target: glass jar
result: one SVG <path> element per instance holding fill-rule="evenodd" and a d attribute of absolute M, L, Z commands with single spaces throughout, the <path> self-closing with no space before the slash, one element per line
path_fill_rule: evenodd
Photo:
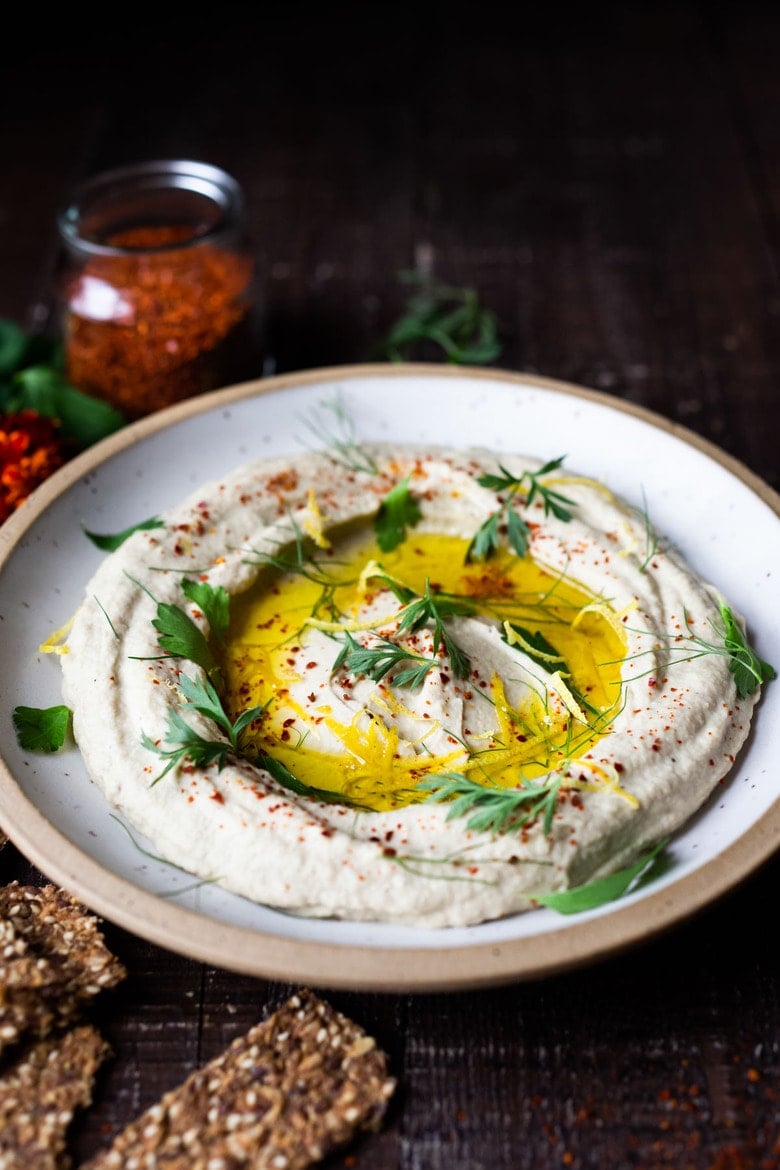
<path fill-rule="evenodd" d="M 243 193 L 237 181 L 218 167 L 182 159 L 143 163 L 102 173 L 79 187 L 57 220 L 65 251 L 59 280 L 65 372 L 68 381 L 78 389 L 112 404 L 130 421 L 182 400 L 259 374 L 255 264 L 245 230 Z"/>

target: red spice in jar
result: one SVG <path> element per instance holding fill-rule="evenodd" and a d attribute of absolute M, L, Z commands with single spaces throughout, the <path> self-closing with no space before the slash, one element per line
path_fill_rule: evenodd
<path fill-rule="evenodd" d="M 243 374 L 234 360 L 248 337 L 252 304 L 253 259 L 245 250 L 224 248 L 196 236 L 191 225 L 135 226 L 107 237 L 103 243 L 119 252 L 93 255 L 68 278 L 65 286 L 64 347 L 67 378 L 78 389 L 106 400 L 133 419 L 224 384 Z"/>

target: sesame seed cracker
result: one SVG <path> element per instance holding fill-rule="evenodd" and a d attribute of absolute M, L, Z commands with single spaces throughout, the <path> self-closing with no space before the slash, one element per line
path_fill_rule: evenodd
<path fill-rule="evenodd" d="M 71 1164 L 66 1147 L 67 1131 L 77 1109 L 86 1108 L 91 1102 L 96 1071 L 110 1052 L 109 1046 L 92 1026 L 82 1025 L 62 1034 L 51 1035 L 26 1047 L 17 1057 L 0 1068 L 0 1170 L 62 1170 Z"/>
<path fill-rule="evenodd" d="M 67 1025 L 74 1021 L 85 1004 L 102 991 L 114 986 L 126 976 L 125 969 L 107 947 L 96 917 L 91 914 L 72 896 L 52 884 L 36 887 L 14 882 L 0 887 L 0 1055 L 23 1036 L 43 1037 L 54 1028 Z"/>
<path fill-rule="evenodd" d="M 80 1170 L 110 1170 L 131 1166 L 164 1165 L 167 1170 L 237 1170 L 240 1166 L 260 1170 L 304 1170 L 348 1142 L 360 1131 L 379 1127 L 396 1084 L 387 1072 L 387 1057 L 363 1029 L 306 989 L 291 997 L 280 1009 L 233 1042 L 225 1051 L 166 1094 L 117 1135 L 111 1145 L 83 1165 Z"/>

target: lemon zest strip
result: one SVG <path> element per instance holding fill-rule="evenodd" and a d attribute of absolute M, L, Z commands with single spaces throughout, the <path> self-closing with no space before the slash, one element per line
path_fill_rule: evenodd
<path fill-rule="evenodd" d="M 310 487 L 308 497 L 308 515 L 304 522 L 304 529 L 319 548 L 326 549 L 331 548 L 331 543 L 324 533 L 324 519 L 316 498 L 315 489 Z"/>
<path fill-rule="evenodd" d="M 66 624 L 55 631 L 46 639 L 38 647 L 39 652 L 47 654 L 50 653 L 61 655 L 67 654 L 70 650 L 64 642 L 73 624 L 74 617 L 71 617 Z"/>

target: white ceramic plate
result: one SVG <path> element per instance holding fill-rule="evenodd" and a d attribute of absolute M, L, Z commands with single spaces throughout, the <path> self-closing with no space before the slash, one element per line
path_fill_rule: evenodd
<path fill-rule="evenodd" d="M 149 843 L 130 833 L 89 780 L 76 748 L 48 757 L 24 752 L 16 745 L 11 712 L 16 705 L 47 706 L 61 701 L 58 659 L 38 652 L 39 643 L 68 621 L 102 555 L 81 531 L 117 532 L 181 500 L 201 483 L 257 456 L 300 452 L 314 443 L 306 421 L 325 404 L 341 400 L 361 439 L 423 441 L 565 458 L 567 469 L 594 476 L 649 513 L 655 523 L 746 618 L 755 649 L 766 660 L 780 665 L 780 627 L 776 620 L 777 584 L 780 579 L 780 497 L 723 452 L 662 418 L 593 391 L 543 378 L 438 365 L 347 366 L 264 379 L 194 399 L 131 425 L 84 453 L 47 481 L 0 530 L 0 825 L 31 862 L 105 918 L 170 950 L 232 970 L 323 987 L 388 990 L 444 990 L 535 978 L 596 960 L 679 923 L 741 880 L 771 855 L 780 839 L 780 801 L 775 768 L 780 710 L 780 681 L 765 688 L 750 740 L 726 785 L 670 848 L 671 864 L 662 877 L 611 905 L 572 917 L 545 909 L 476 927 L 430 931 L 388 925 L 303 919 L 275 912 L 204 884 L 145 853 Z"/>

